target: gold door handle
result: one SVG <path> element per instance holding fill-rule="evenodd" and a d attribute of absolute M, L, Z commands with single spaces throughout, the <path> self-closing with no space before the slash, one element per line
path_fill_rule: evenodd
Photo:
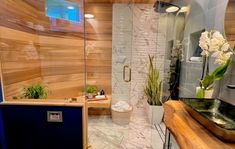
<path fill-rule="evenodd" d="M 128 65 L 124 65 L 123 70 L 123 80 L 126 82 L 130 82 L 131 80 L 131 69 Z M 129 78 L 127 80 L 126 77 L 126 69 L 129 69 Z"/>

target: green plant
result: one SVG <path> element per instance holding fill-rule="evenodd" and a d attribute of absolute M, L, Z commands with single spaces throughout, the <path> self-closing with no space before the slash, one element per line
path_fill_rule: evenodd
<path fill-rule="evenodd" d="M 87 87 L 86 85 L 86 93 L 90 93 L 91 94 L 97 91 L 97 87 L 95 86 L 88 85 Z"/>
<path fill-rule="evenodd" d="M 198 89 L 196 96 L 199 98 L 204 98 L 205 92 L 206 90 L 210 90 L 213 89 L 214 82 L 219 80 L 223 78 L 227 70 L 231 64 L 232 62 L 232 58 L 231 58 L 234 54 L 235 47 L 232 49 L 227 41 L 220 32 L 216 31 L 206 31 L 202 33 L 200 38 L 199 45 L 202 49 L 203 50 L 201 54 L 204 58 L 202 77 L 200 81 L 200 89 Z M 220 65 L 211 73 L 209 73 L 209 57 L 214 57 L 214 63 Z"/>
<path fill-rule="evenodd" d="M 219 80 L 223 78 L 226 72 L 230 65 L 231 65 L 232 61 L 231 59 L 228 59 L 226 63 L 223 65 L 216 68 L 211 74 L 207 74 L 204 79 L 200 80 L 200 85 L 201 89 L 197 92 L 197 97 L 200 98 L 204 98 L 205 92 L 205 90 L 209 90 L 213 88 L 213 86 L 214 82 Z"/>
<path fill-rule="evenodd" d="M 161 98 L 161 91 L 162 81 L 159 81 L 159 72 L 155 65 L 154 67 L 153 60 L 154 62 L 154 56 L 150 56 L 149 54 L 149 61 L 148 70 L 148 74 L 147 83 L 144 89 L 145 96 L 147 97 L 147 100 L 150 105 L 162 105 Z"/>
<path fill-rule="evenodd" d="M 23 96 L 28 99 L 42 99 L 47 97 L 48 93 L 48 92 L 45 87 L 44 85 L 40 84 L 33 84 L 35 85 L 31 85 L 29 86 L 24 88 L 23 91 Z"/>
<path fill-rule="evenodd" d="M 200 81 L 201 85 L 204 88 L 202 89 L 208 90 L 212 88 L 214 86 L 212 86 L 214 82 L 214 81 L 219 80 L 223 78 L 225 73 L 230 65 L 231 65 L 232 60 L 230 58 L 225 64 L 216 68 L 211 74 L 207 74 L 204 79 Z"/>

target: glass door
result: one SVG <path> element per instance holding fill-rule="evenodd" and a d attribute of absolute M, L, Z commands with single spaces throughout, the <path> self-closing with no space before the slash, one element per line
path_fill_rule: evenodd
<path fill-rule="evenodd" d="M 113 4 L 113 12 L 112 45 L 112 103 L 114 104 L 121 100 L 123 100 L 129 102 L 130 97 L 131 83 L 131 69 L 132 47 L 132 34 L 133 28 L 132 30 L 133 23 L 132 19 L 133 13 L 131 4 L 126 4 L 122 3 L 124 4 Z"/>

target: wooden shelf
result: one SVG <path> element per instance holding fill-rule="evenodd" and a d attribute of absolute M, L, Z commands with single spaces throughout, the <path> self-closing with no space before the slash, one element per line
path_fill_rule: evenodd
<path fill-rule="evenodd" d="M 90 108 L 105 108 L 110 109 L 111 107 L 111 96 L 107 96 L 106 99 L 98 100 L 92 100 L 94 101 L 90 100 L 87 100 L 87 107 Z"/>
<path fill-rule="evenodd" d="M 181 101 L 174 101 L 170 100 L 164 104 L 164 122 L 169 130 L 175 138 L 177 142 L 181 149 L 235 149 L 235 143 L 227 143 L 222 141 L 216 137 L 200 124 L 189 115 Z"/>

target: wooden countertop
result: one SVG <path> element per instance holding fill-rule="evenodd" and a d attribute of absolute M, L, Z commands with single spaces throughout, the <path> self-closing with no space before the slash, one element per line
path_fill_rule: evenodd
<path fill-rule="evenodd" d="M 109 95 L 107 95 L 107 98 L 103 100 L 85 100 L 85 97 L 76 97 L 77 99 L 77 101 L 66 100 L 62 99 L 14 99 L 5 101 L 1 103 L 0 104 L 1 105 L 30 105 L 47 106 L 84 106 L 85 102 L 86 103 L 88 108 L 105 108 L 110 109 L 111 107 L 111 96 Z"/>
<path fill-rule="evenodd" d="M 82 98 L 77 98 L 77 101 L 72 101 L 60 99 L 26 99 L 10 100 L 5 101 L 1 103 L 0 104 L 1 105 L 27 105 L 31 106 L 29 105 L 46 106 L 62 106 L 77 107 L 81 107 L 85 105 L 86 104 L 85 99 L 85 98 L 80 97 Z"/>
<path fill-rule="evenodd" d="M 182 102 L 180 101 L 174 101 L 170 100 L 164 104 L 164 122 L 166 126 L 170 131 L 175 138 L 177 142 L 181 149 L 235 149 L 235 144 L 223 142 L 217 138 L 205 128 L 190 116 L 186 110 Z"/>

